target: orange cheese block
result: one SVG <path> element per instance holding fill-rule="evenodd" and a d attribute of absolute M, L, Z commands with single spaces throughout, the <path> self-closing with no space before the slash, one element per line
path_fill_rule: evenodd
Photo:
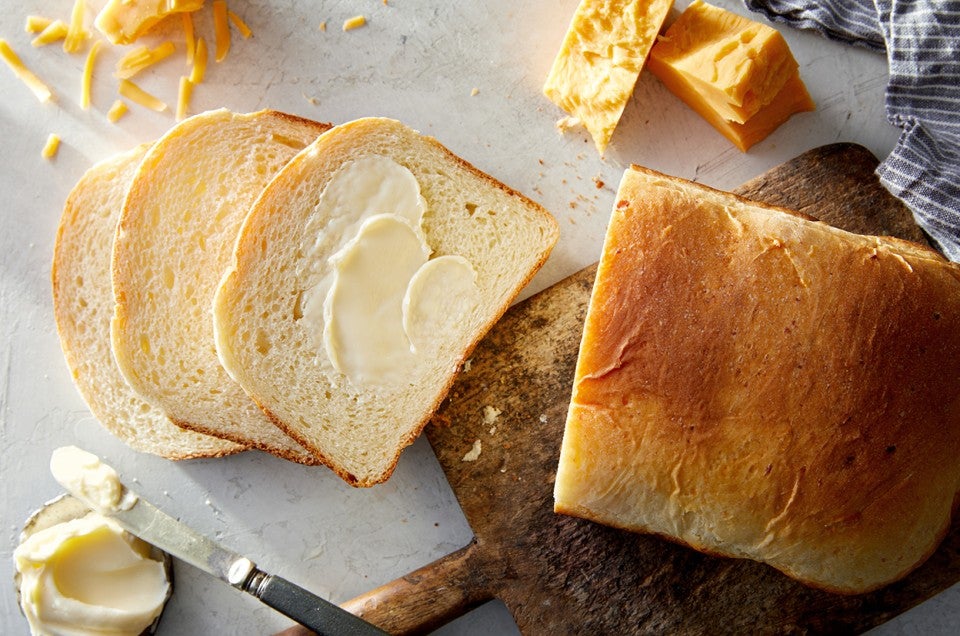
<path fill-rule="evenodd" d="M 772 28 L 719 8 L 695 0 L 658 41 L 651 51 L 648 67 L 667 87 L 743 151 L 764 138 L 795 113 L 812 110 L 814 105 L 799 75 L 798 66 L 781 34 Z"/>

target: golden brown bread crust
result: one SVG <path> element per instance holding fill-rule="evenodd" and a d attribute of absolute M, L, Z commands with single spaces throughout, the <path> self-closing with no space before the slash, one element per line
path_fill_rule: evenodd
<path fill-rule="evenodd" d="M 625 173 L 607 236 L 583 336 L 556 487 L 556 510 L 632 530 L 659 533 L 703 551 L 761 560 L 813 586 L 848 594 L 869 591 L 904 576 L 931 554 L 948 528 L 960 477 L 960 268 L 927 248 L 895 239 L 856 235 L 692 183 L 635 167 Z"/>

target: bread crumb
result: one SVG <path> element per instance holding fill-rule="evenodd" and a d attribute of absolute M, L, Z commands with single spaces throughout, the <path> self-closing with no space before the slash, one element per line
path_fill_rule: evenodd
<path fill-rule="evenodd" d="M 472 364 L 472 358 L 466 360 L 463 365 L 463 372 L 468 372 L 471 370 Z"/>
<path fill-rule="evenodd" d="M 483 408 L 483 421 L 485 425 L 489 425 L 494 423 L 500 415 L 502 411 L 492 406 L 488 405 Z"/>
<path fill-rule="evenodd" d="M 343 24 L 342 30 L 345 32 L 362 27 L 366 24 L 366 19 L 364 15 L 358 15 L 353 17 L 346 20 Z"/>
<path fill-rule="evenodd" d="M 597 189 L 601 189 L 604 187 L 605 183 L 601 180 L 599 176 L 594 176 L 593 180 Z"/>
<path fill-rule="evenodd" d="M 473 443 L 472 449 L 463 456 L 462 461 L 467 462 L 471 462 L 476 461 L 479 457 L 482 451 L 482 445 L 481 440 L 477 439 Z"/>
<path fill-rule="evenodd" d="M 492 436 L 496 434 L 497 430 L 497 427 L 494 426 L 489 429 L 488 434 Z"/>
<path fill-rule="evenodd" d="M 546 423 L 547 421 L 547 415 L 545 414 L 541 414 L 539 417 L 539 421 L 542 423 Z"/>

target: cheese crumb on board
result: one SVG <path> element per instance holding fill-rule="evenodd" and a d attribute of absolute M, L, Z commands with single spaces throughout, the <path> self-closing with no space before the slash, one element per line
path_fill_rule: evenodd
<path fill-rule="evenodd" d="M 326 32 L 327 28 L 327 21 L 323 21 L 319 23 L 319 31 L 324 32 Z"/>
<path fill-rule="evenodd" d="M 54 157 L 58 151 L 61 139 L 57 134 L 51 133 L 48 137 L 44 146 L 41 152 L 42 157 L 46 159 L 50 159 Z"/>
<path fill-rule="evenodd" d="M 120 79 L 130 79 L 151 66 L 173 54 L 175 50 L 175 44 L 168 40 L 152 49 L 146 46 L 141 46 L 124 55 L 117 63 L 114 75 Z"/>
<path fill-rule="evenodd" d="M 225 0 L 214 0 L 213 4 L 213 8 L 215 39 L 215 61 L 219 63 L 225 59 L 229 51 L 231 43 L 231 38 L 227 13 L 227 8 Z"/>
<path fill-rule="evenodd" d="M 472 448 L 463 456 L 462 461 L 467 462 L 472 462 L 476 461 L 479 457 L 482 451 L 482 441 L 478 439 L 473 442 Z"/>
<path fill-rule="evenodd" d="M 102 44 L 102 40 L 96 40 L 89 51 L 84 65 L 81 83 L 81 96 L 80 101 L 81 109 L 88 110 L 91 102 L 91 88 L 94 65 Z"/>
<path fill-rule="evenodd" d="M 107 113 L 107 118 L 111 123 L 116 123 L 128 110 L 126 103 L 118 99 L 111 106 Z"/>
<path fill-rule="evenodd" d="M 584 125 L 590 134 L 599 153 L 603 154 L 627 103 L 649 52 L 672 5 L 672 0 L 581 0 L 569 26 L 564 40 L 543 87 L 545 96 Z"/>
<path fill-rule="evenodd" d="M 362 27 L 366 24 L 366 17 L 362 15 L 358 15 L 353 17 L 346 20 L 343 24 L 342 30 L 345 32 L 356 29 Z"/>
<path fill-rule="evenodd" d="M 27 86 L 41 102 L 47 102 L 51 100 L 53 95 L 50 89 L 31 71 L 27 68 L 5 39 L 0 38 L 0 56 L 13 71 L 16 76 L 24 82 Z"/>
<path fill-rule="evenodd" d="M 28 33 L 37 33 L 41 32 L 54 21 L 53 19 L 37 15 L 28 15 L 25 22 L 25 31 Z"/>
<path fill-rule="evenodd" d="M 814 105 L 799 75 L 798 66 L 785 40 L 776 29 L 698 0 L 694 0 L 653 47 L 648 64 L 650 70 L 676 95 L 743 151 L 763 139 L 795 113 L 814 109 Z"/>
<path fill-rule="evenodd" d="M 252 36 L 252 31 L 249 27 L 237 14 L 232 11 L 228 10 L 227 13 L 229 19 L 237 28 L 244 39 L 246 39 Z"/>
<path fill-rule="evenodd" d="M 31 40 L 31 46 L 38 48 L 65 39 L 68 32 L 68 25 L 62 20 L 57 20 L 53 21 L 37 34 L 37 36 Z"/>
<path fill-rule="evenodd" d="M 120 80 L 119 86 L 118 90 L 121 96 L 125 97 L 138 104 L 157 112 L 165 111 L 168 107 L 166 103 L 144 90 L 134 83 L 129 80 Z"/>

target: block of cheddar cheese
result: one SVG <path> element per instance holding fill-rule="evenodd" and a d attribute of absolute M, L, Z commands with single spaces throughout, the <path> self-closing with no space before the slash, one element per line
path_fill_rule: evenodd
<path fill-rule="evenodd" d="M 812 110 L 814 105 L 799 75 L 798 65 L 783 37 L 776 29 L 698 0 L 694 1 L 657 41 L 650 53 L 649 68 L 667 87 L 743 151 L 764 138 L 795 113 Z"/>
<path fill-rule="evenodd" d="M 598 152 L 603 153 L 631 95 L 640 72 L 672 5 L 672 0 L 581 0 L 543 88 L 545 95 L 582 124 L 592 136 Z"/>

